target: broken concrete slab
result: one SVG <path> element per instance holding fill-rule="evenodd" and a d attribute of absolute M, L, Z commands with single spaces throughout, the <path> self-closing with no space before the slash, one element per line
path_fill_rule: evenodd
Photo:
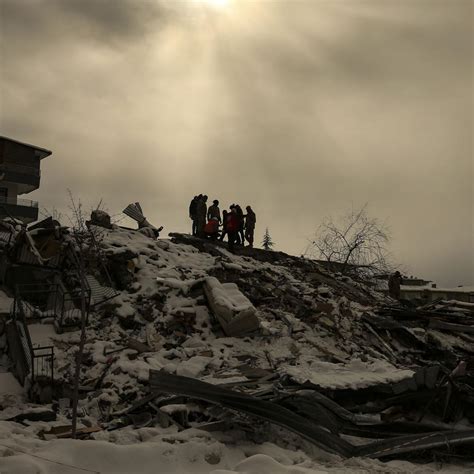
<path fill-rule="evenodd" d="M 134 338 L 130 337 L 127 342 L 127 347 L 131 349 L 135 350 L 139 353 L 153 352 L 153 349 L 146 344 Z"/>
<path fill-rule="evenodd" d="M 210 308 L 218 320 L 227 336 L 239 336 L 259 328 L 259 322 L 256 313 L 256 309 L 247 297 L 241 292 L 236 284 L 232 283 L 221 283 L 214 277 L 206 277 L 204 284 L 204 291 L 208 300 Z"/>

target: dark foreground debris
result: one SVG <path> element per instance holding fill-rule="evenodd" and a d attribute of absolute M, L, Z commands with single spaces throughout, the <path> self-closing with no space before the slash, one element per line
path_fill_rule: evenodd
<path fill-rule="evenodd" d="M 402 436 L 395 434 L 387 440 L 373 442 L 360 446 L 356 446 L 343 439 L 340 434 L 352 432 L 353 434 L 375 436 L 380 435 L 380 429 L 387 429 L 386 423 L 370 422 L 351 415 L 348 411 L 315 391 L 310 405 L 306 404 L 306 410 L 311 405 L 311 412 L 305 413 L 306 418 L 277 402 L 285 399 L 280 397 L 276 402 L 265 401 L 253 396 L 224 388 L 186 377 L 168 374 L 164 372 L 151 370 L 150 375 L 150 387 L 153 391 L 185 396 L 193 399 L 197 399 L 220 405 L 226 409 L 244 413 L 280 426 L 297 434 L 328 452 L 335 453 L 345 457 L 364 456 L 372 458 L 380 458 L 446 447 L 452 449 L 457 446 L 474 446 L 474 429 L 453 431 L 439 429 L 434 432 L 432 426 L 417 426 L 419 433 Z M 292 403 L 285 405 L 297 408 L 309 400 L 304 393 L 299 397 L 295 393 L 292 397 Z M 351 429 L 360 426 L 366 427 L 366 431 Z"/>

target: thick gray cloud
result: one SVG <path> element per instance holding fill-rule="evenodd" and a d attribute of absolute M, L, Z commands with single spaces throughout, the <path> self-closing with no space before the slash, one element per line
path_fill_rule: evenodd
<path fill-rule="evenodd" d="M 90 205 L 102 198 L 114 214 L 131 201 L 140 200 L 150 219 L 170 230 L 188 230 L 187 205 L 194 193 L 205 192 L 225 205 L 235 201 L 252 204 L 258 213 L 259 234 L 267 226 L 280 249 L 299 254 L 323 217 L 369 201 L 369 212 L 387 221 L 393 234 L 392 249 L 395 258 L 412 272 L 450 285 L 474 283 L 472 132 L 472 4 L 471 0 L 397 2 L 388 0 L 326 1 L 271 1 L 229 0 L 227 7 L 212 7 L 198 1 L 121 0 L 0 0 L 1 30 L 1 133 L 53 149 L 54 155 L 43 162 L 42 188 L 31 196 L 50 208 L 67 209 L 66 187 Z"/>

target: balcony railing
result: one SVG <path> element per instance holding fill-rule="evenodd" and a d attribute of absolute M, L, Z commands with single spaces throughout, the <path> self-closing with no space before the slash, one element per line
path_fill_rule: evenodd
<path fill-rule="evenodd" d="M 20 206 L 27 207 L 38 208 L 38 202 L 25 199 L 14 198 L 4 197 L 0 196 L 0 206 L 3 204 Z"/>
<path fill-rule="evenodd" d="M 26 363 L 26 373 L 31 379 L 31 383 L 39 379 L 48 380 L 52 383 L 54 379 L 54 346 L 34 346 L 32 343 L 25 313 L 24 302 L 16 295 L 13 309 L 11 313 L 11 317 L 16 327 L 17 334 L 19 338 L 23 351 Z M 19 381 L 24 384 L 24 379 Z"/>
<path fill-rule="evenodd" d="M 15 298 L 12 312 L 21 311 L 26 320 L 42 320 L 48 318 L 52 318 L 57 332 L 62 332 L 65 328 L 72 327 L 78 327 L 81 323 L 81 317 L 82 295 L 84 298 L 84 302 L 86 314 L 86 322 L 87 324 L 91 301 L 91 291 L 89 287 L 85 286 L 83 295 L 79 288 L 74 291 L 68 291 L 58 284 L 29 284 L 17 285 L 15 289 Z M 83 280 L 86 286 L 88 281 Z"/>
<path fill-rule="evenodd" d="M 2 163 L 0 166 L 0 173 L 5 172 L 11 172 L 25 174 L 37 177 L 40 177 L 40 169 L 37 167 L 28 166 L 11 163 Z"/>

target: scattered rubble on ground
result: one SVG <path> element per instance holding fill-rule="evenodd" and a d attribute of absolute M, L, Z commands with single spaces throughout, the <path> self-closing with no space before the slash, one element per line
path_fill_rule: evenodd
<path fill-rule="evenodd" d="M 1 266 L 5 294 L 0 298 L 0 362 L 15 371 L 34 401 L 50 401 L 41 409 L 17 395 L 0 393 L 0 419 L 18 429 L 25 423 L 39 438 L 51 440 L 70 436 L 72 383 L 78 344 L 81 295 L 87 290 L 87 326 L 85 351 L 80 380 L 80 438 L 113 441 L 113 433 L 152 429 L 155 436 L 192 430 L 244 437 L 249 442 L 269 442 L 308 449 L 311 444 L 341 458 L 358 457 L 464 463 L 471 461 L 474 438 L 474 304 L 442 301 L 419 308 L 399 305 L 362 282 L 325 271 L 315 262 L 275 252 L 239 247 L 231 254 L 224 244 L 173 233 L 170 239 L 152 240 L 148 234 L 116 226 L 102 213 L 91 216 L 85 247 L 78 248 L 69 231 L 50 219 L 26 230 L 7 222 L 0 229 L 3 250 Z M 84 262 L 84 277 L 81 282 L 77 263 Z M 33 412 L 43 413 L 37 421 L 30 418 Z M 47 327 L 52 330 L 40 331 L 31 325 Z"/>

